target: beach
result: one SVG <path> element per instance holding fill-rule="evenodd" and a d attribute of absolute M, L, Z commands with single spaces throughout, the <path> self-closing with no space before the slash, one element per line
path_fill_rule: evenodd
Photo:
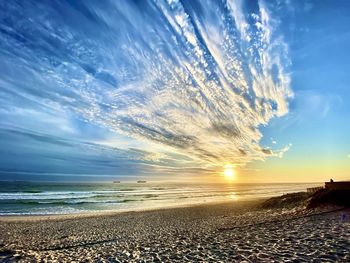
<path fill-rule="evenodd" d="M 319 1 L 315 0 L 182 0 L 66 1 L 2 0 L 0 4 L 0 263 L 73 262 L 119 263 L 158 262 L 180 263 L 193 262 L 268 262 L 316 262 L 350 262 L 350 51 L 350 0 Z"/>
<path fill-rule="evenodd" d="M 177 208 L 170 208 L 146 211 L 76 215 L 28 216 L 5 216 L 0 218 L 0 261 L 5 262 L 140 262 L 333 262 L 350 262 L 350 210 L 335 208 L 330 209 L 306 210 L 300 207 L 286 208 L 261 209 L 261 200 L 250 201 L 230 202 L 199 205 Z"/>

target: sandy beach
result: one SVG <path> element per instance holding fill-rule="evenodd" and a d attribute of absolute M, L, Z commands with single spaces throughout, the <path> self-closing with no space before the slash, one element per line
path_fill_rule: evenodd
<path fill-rule="evenodd" d="M 259 205 L 261 201 L 212 204 L 190 207 L 99 215 L 84 216 L 16 217 L 0 217 L 0 262 L 35 262 L 39 261 L 48 262 L 230 262 L 333 262 L 350 262 L 350 209 L 332 210 L 312 210 L 308 211 L 297 208 L 291 209 L 261 209 Z"/>

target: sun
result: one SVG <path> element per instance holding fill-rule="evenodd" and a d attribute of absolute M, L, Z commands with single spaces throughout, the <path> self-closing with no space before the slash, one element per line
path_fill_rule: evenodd
<path fill-rule="evenodd" d="M 230 179 L 234 179 L 235 175 L 235 173 L 233 169 L 231 168 L 227 168 L 224 170 L 224 174 L 226 178 Z"/>

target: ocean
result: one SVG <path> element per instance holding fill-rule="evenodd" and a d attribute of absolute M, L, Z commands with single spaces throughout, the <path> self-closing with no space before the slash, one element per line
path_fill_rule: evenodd
<path fill-rule="evenodd" d="M 51 183 L 25 182 L 0 182 L 0 215 L 39 215 L 62 214 L 83 213 L 107 211 L 127 211 L 142 210 L 216 202 L 229 201 L 235 202 L 241 200 L 247 200 L 259 198 L 276 196 L 292 192 L 305 191 L 307 187 L 321 186 L 320 183 L 259 184 L 209 184 L 153 183 L 149 182 L 143 183 Z"/>

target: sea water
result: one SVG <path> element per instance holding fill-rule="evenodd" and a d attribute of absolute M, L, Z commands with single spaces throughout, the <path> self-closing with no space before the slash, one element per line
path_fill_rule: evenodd
<path fill-rule="evenodd" d="M 231 184 L 194 184 L 172 183 L 153 183 L 149 182 L 143 183 L 48 183 L 28 182 L 20 182 L 0 182 L 0 215 L 38 215 L 61 214 L 81 213 L 105 211 L 127 211 L 159 208 L 218 202 L 246 200 L 276 196 L 292 192 L 305 191 L 307 187 L 321 186 L 315 183 L 305 184 Z"/>

